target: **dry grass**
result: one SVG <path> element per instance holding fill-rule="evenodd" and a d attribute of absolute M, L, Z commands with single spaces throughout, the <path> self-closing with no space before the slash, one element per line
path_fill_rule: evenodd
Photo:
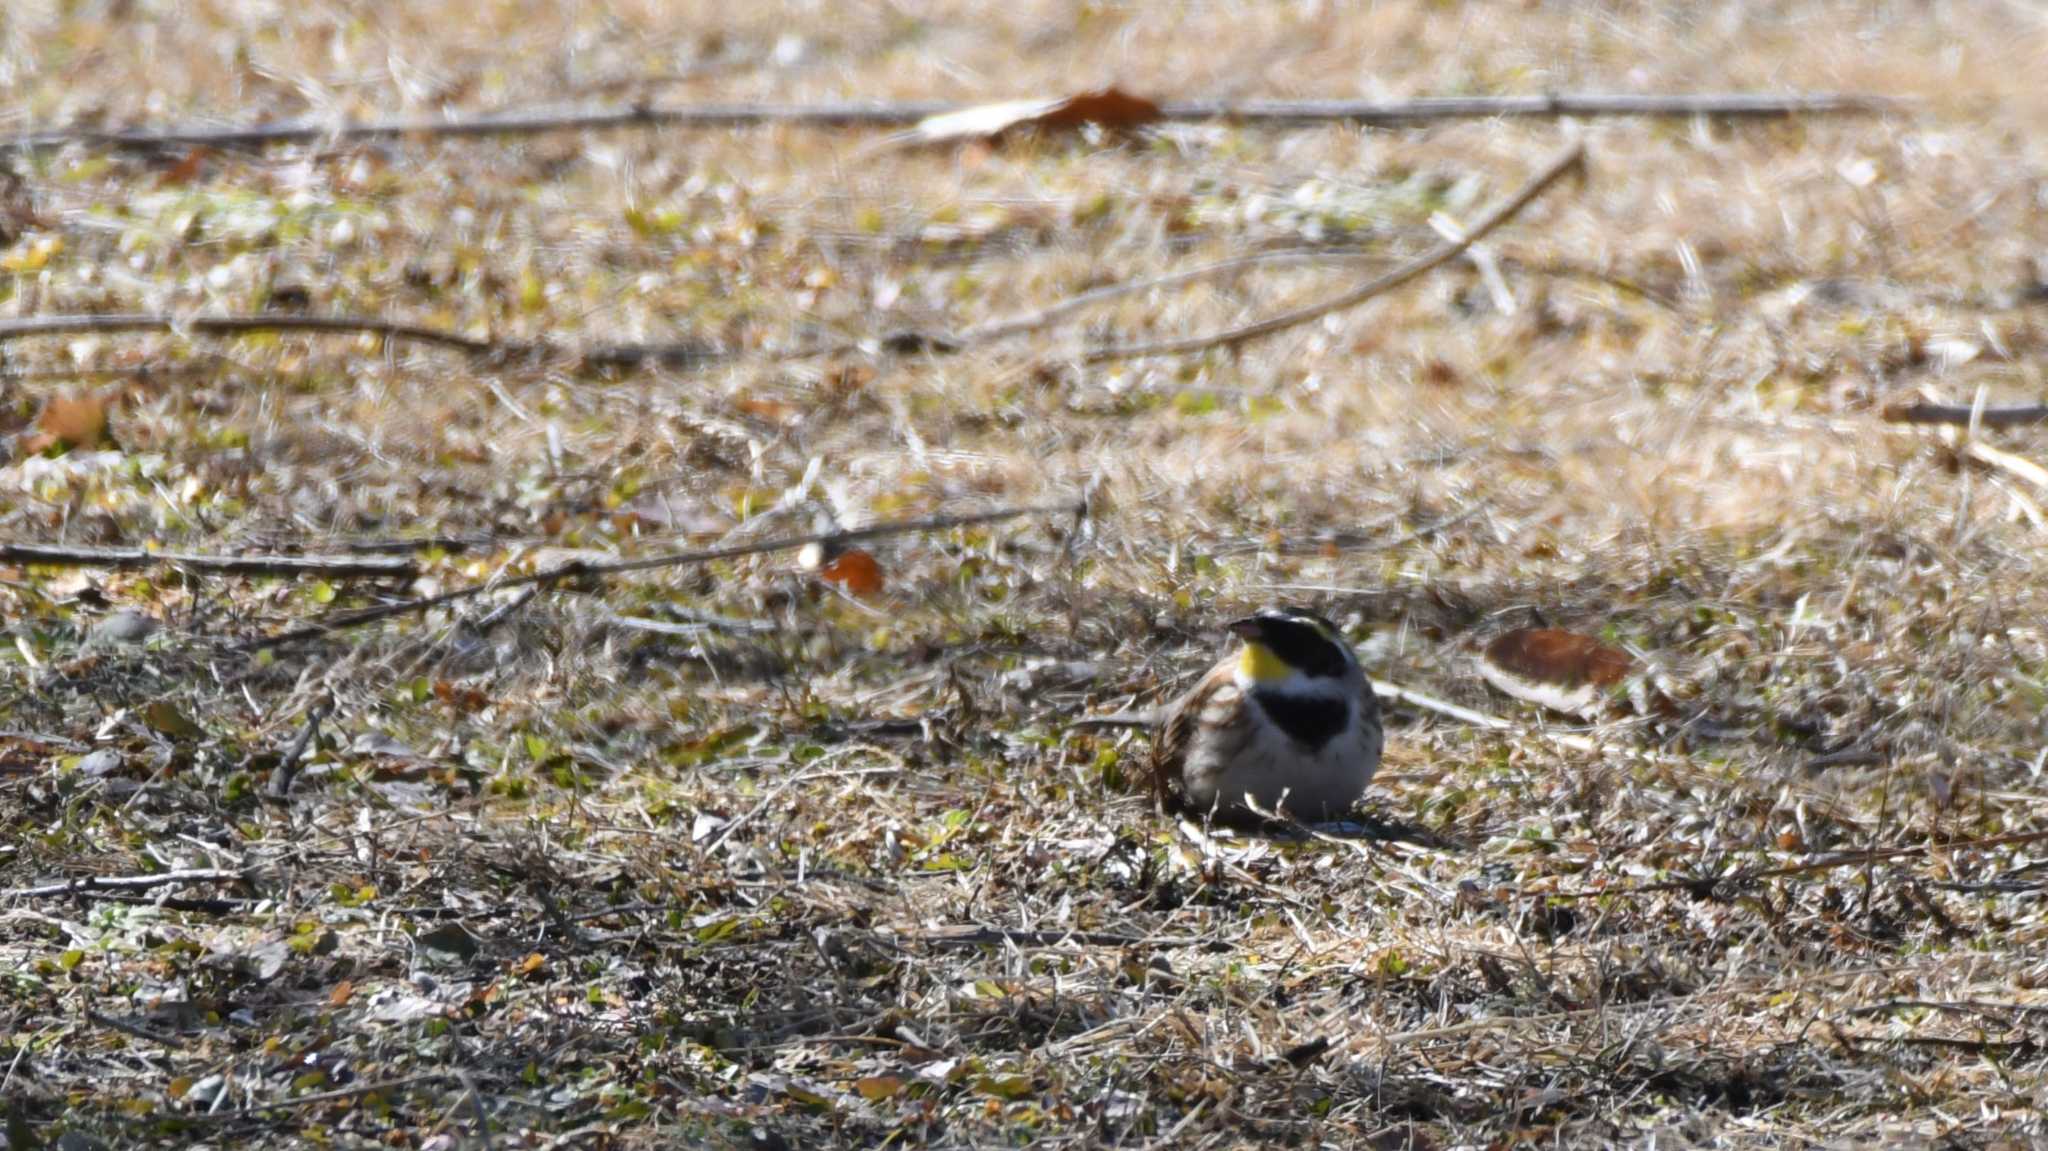
<path fill-rule="evenodd" d="M 710 372 L 593 376 L 333 338 L 81 337 L 8 346 L 0 432 L 26 431 L 44 397 L 85 380 L 112 396 L 117 447 L 0 466 L 0 538 L 209 551 L 443 535 L 496 542 L 427 556 L 422 592 L 559 560 L 1070 496 L 1099 484 L 1095 515 L 884 541 L 885 594 L 856 602 L 775 555 L 405 619 L 253 659 L 228 644 L 394 593 L 378 585 L 0 568 L 0 884 L 223 867 L 247 880 L 0 900 L 0 1086 L 10 1147 L 72 1133 L 114 1145 L 477 1147 L 938 1145 L 1311 1146 L 2020 1144 L 2043 1130 L 2041 847 L 1968 840 L 2048 830 L 2039 784 L 2048 662 L 2038 489 L 1876 416 L 1894 398 L 2042 400 L 2048 21 L 2026 5 L 1450 6 L 801 5 L 746 15 L 671 3 L 437 5 L 29 2 L 0 13 L 0 128 L 419 112 L 566 99 L 997 98 L 1101 83 L 1175 95 L 1394 95 L 1589 89 L 1865 89 L 1918 100 L 1912 116 L 1747 125 L 1590 123 L 1591 179 L 1556 192 L 1491 241 L 1519 307 L 1503 315 L 1471 266 L 1240 353 L 1083 368 L 1088 343 L 1204 331 L 1324 294 L 1364 264 L 1290 268 L 1116 302 L 1055 333 L 968 354 L 776 362 L 774 350 L 897 327 L 966 327 L 1112 282 L 1261 250 L 1319 246 L 1389 262 L 1427 247 L 1432 209 L 1472 215 L 1557 147 L 1558 125 L 1469 123 L 1416 131 L 1178 129 L 1139 141 L 1055 139 L 885 155 L 834 132 L 626 133 L 157 160 L 71 151 L 9 158 L 7 313 L 304 306 L 566 341 L 709 339 L 747 354 Z M 1516 720 L 1496 732 L 1397 707 L 1373 810 L 1432 844 L 1190 838 L 1113 785 L 1141 739 L 1061 731 L 1064 716 L 1154 699 L 1204 664 L 1225 614 L 1274 598 L 1311 600 L 1350 626 L 1376 675 Z M 1666 668 L 1678 709 L 1600 726 L 1577 748 L 1470 675 L 1475 646 L 1533 615 L 1629 644 Z M 1901 847 L 1905 854 L 1686 892 L 1627 887 Z M 328 708 L 288 804 L 261 795 L 319 706 Z M 116 607 L 163 623 L 145 643 L 92 638 Z M 765 623 L 653 635 L 612 616 Z"/>

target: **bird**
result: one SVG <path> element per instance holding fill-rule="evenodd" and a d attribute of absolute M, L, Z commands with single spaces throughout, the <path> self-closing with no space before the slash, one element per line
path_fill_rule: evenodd
<path fill-rule="evenodd" d="M 1229 623 L 1226 629 L 1243 643 L 1223 658 L 1189 691 L 1148 719 L 1156 729 L 1149 769 L 1152 790 L 1163 811 L 1239 821 L 1269 813 L 1315 822 L 1340 818 L 1358 801 L 1380 764 L 1384 738 L 1379 704 L 1352 648 L 1331 620 L 1300 607 L 1273 606 Z M 1110 716 L 1094 720 L 1122 726 L 1125 717 Z"/>

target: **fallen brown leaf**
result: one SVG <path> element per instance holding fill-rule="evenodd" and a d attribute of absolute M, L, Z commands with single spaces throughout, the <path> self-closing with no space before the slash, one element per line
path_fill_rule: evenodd
<path fill-rule="evenodd" d="M 854 596 L 867 597 L 880 594 L 886 582 L 880 565 L 870 553 L 859 549 L 849 549 L 823 563 L 818 570 L 819 577 L 823 580 L 841 587 Z"/>
<path fill-rule="evenodd" d="M 108 413 L 105 398 L 93 392 L 59 393 L 47 399 L 35 422 L 39 431 L 20 445 L 26 454 L 36 454 L 58 444 L 71 449 L 95 448 L 112 442 L 108 429 Z"/>
<path fill-rule="evenodd" d="M 1060 98 L 1015 100 L 983 105 L 927 117 L 906 133 L 901 142 L 917 144 L 951 143 L 978 140 L 990 140 L 1022 128 L 1069 130 L 1089 123 L 1116 128 L 1134 127 L 1158 120 L 1161 111 L 1156 103 L 1111 86 Z"/>
<path fill-rule="evenodd" d="M 206 162 L 213 154 L 213 149 L 203 146 L 191 148 L 186 155 L 159 173 L 156 182 L 158 188 L 181 186 L 191 183 L 200 173 Z"/>
<path fill-rule="evenodd" d="M 1597 709 L 1603 691 L 1623 681 L 1635 663 L 1627 653 L 1580 634 L 1558 629 L 1518 629 L 1499 636 L 1486 647 L 1477 666 L 1481 676 L 1498 689 L 1515 698 L 1571 714 L 1583 714 Z"/>

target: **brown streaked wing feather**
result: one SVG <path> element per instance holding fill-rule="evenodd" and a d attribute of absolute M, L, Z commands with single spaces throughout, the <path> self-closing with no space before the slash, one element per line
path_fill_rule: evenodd
<path fill-rule="evenodd" d="M 1150 762 L 1151 783 L 1156 799 L 1164 810 L 1175 811 L 1182 806 L 1184 794 L 1184 767 L 1189 748 L 1195 737 L 1200 715 L 1211 697 L 1221 688 L 1232 683 L 1235 672 L 1235 660 L 1225 659 L 1210 670 L 1191 690 L 1168 709 L 1154 747 Z"/>

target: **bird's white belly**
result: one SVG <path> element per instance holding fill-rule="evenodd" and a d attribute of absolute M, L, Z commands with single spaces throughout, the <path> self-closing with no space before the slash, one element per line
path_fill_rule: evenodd
<path fill-rule="evenodd" d="M 1360 737 L 1355 723 L 1312 753 L 1277 729 L 1266 728 L 1235 748 L 1212 747 L 1200 749 L 1190 759 L 1184 777 L 1190 801 L 1198 808 L 1241 805 L 1247 796 L 1260 809 L 1312 820 L 1335 818 L 1360 798 L 1378 765 L 1378 748 Z"/>

